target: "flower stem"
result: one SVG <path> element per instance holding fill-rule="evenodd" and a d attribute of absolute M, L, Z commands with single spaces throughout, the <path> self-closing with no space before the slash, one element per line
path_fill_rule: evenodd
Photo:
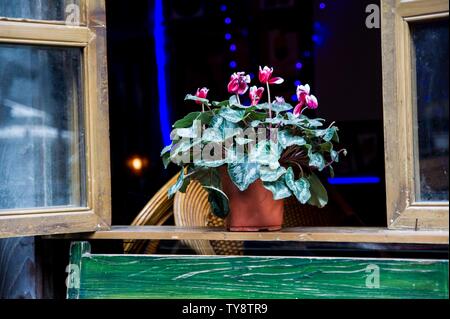
<path fill-rule="evenodd" d="M 273 119 L 272 118 L 272 106 L 270 90 L 270 86 L 268 82 L 267 83 L 267 91 L 268 95 L 269 111 L 269 118 Z M 269 127 L 270 131 L 272 128 L 272 124 L 270 124 Z"/>
<path fill-rule="evenodd" d="M 241 105 L 240 99 L 238 94 L 236 94 L 236 97 L 239 105 Z"/>
<path fill-rule="evenodd" d="M 267 81 L 267 91 L 268 95 L 269 111 L 269 117 L 272 118 L 272 104 L 271 100 L 270 87 L 269 83 Z"/>

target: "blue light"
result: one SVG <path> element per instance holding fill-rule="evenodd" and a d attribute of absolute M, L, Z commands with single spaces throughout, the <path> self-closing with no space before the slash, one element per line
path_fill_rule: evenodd
<path fill-rule="evenodd" d="M 231 44 L 233 45 L 230 45 L 230 51 L 235 52 L 237 50 L 237 46 L 235 44 Z"/>
<path fill-rule="evenodd" d="M 366 177 L 339 177 L 329 178 L 328 180 L 329 184 L 334 185 L 345 185 L 364 184 L 377 184 L 381 182 L 381 179 L 378 177 L 374 177 L 368 176 Z"/>
<path fill-rule="evenodd" d="M 298 86 L 302 85 L 302 82 L 298 80 L 294 82 L 295 87 L 296 86 Z"/>
<path fill-rule="evenodd" d="M 236 61 L 231 61 L 229 64 L 230 67 L 232 68 L 236 68 L 237 66 L 237 65 Z"/>
<path fill-rule="evenodd" d="M 228 17 L 226 18 L 225 18 L 224 22 L 226 22 L 224 23 L 228 25 L 232 23 L 232 19 Z"/>
<path fill-rule="evenodd" d="M 160 126 L 164 145 L 170 145 L 171 141 L 170 136 L 171 130 L 168 101 L 167 97 L 166 66 L 165 37 L 164 17 L 163 10 L 163 0 L 155 0 L 154 15 L 154 31 L 155 51 L 157 71 L 157 79 L 159 103 Z"/>
<path fill-rule="evenodd" d="M 249 73 L 251 79 L 253 80 L 255 78 L 255 74 L 253 73 Z"/>
<path fill-rule="evenodd" d="M 306 59 L 307 58 L 311 57 L 311 52 L 309 51 L 304 51 L 303 55 Z"/>
<path fill-rule="evenodd" d="M 301 62 L 297 62 L 296 64 L 296 68 L 298 69 L 302 69 L 303 68 L 303 64 Z"/>
<path fill-rule="evenodd" d="M 228 41 L 232 39 L 232 35 L 230 33 L 226 33 L 225 35 L 225 39 Z"/>
<path fill-rule="evenodd" d="M 291 96 L 291 100 L 295 102 L 299 101 L 298 100 L 297 95 L 295 94 Z"/>
<path fill-rule="evenodd" d="M 222 5 L 221 4 L 220 9 L 222 12 L 226 12 L 228 8 L 227 5 Z"/>
<path fill-rule="evenodd" d="M 323 42 L 321 37 L 318 35 L 316 34 L 312 36 L 313 43 L 314 42 L 317 44 L 322 44 L 322 42 Z"/>
<path fill-rule="evenodd" d="M 320 3 L 319 8 L 322 10 L 326 8 L 326 4 L 324 3 Z"/>

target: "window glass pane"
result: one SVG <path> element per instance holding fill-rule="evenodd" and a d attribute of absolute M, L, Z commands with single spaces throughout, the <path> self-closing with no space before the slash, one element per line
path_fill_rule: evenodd
<path fill-rule="evenodd" d="M 80 0 L 0 0 L 0 17 L 18 18 L 42 20 L 64 21 L 68 18 L 74 17 L 73 14 L 80 16 L 79 6 L 80 4 Z"/>
<path fill-rule="evenodd" d="M 418 200 L 423 201 L 448 201 L 449 179 L 448 181 L 449 159 L 449 78 L 448 74 L 449 66 L 448 20 L 419 23 L 412 26 L 413 41 L 415 48 L 416 87 L 417 93 L 416 99 L 417 111 L 417 145 L 416 156 L 418 160 L 417 174 L 419 174 L 417 186 Z"/>
<path fill-rule="evenodd" d="M 78 48 L 64 48 L 0 44 L 0 210 L 21 209 L 63 206 L 85 206 L 85 176 L 81 82 L 82 71 L 82 51 Z"/>

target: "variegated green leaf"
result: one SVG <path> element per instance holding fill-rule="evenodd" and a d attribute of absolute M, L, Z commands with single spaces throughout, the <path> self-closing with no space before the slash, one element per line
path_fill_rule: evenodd
<path fill-rule="evenodd" d="M 278 180 L 280 181 L 272 182 L 264 182 L 264 187 L 272 192 L 274 200 L 280 200 L 291 197 L 292 196 L 292 192 L 290 190 L 286 185 L 284 180 Z"/>
<path fill-rule="evenodd" d="M 321 154 L 317 153 L 313 153 L 309 155 L 310 159 L 309 166 L 314 167 L 315 167 L 320 171 L 321 171 L 325 168 L 326 164 L 324 157 Z"/>
<path fill-rule="evenodd" d="M 310 185 L 309 181 L 305 178 L 300 178 L 300 179 L 296 181 L 295 178 L 294 173 L 292 168 L 290 167 L 287 171 L 285 175 L 285 180 L 286 184 L 289 188 L 291 191 L 296 197 L 300 203 L 305 204 L 308 202 L 311 197 L 311 194 L 309 189 Z"/>
<path fill-rule="evenodd" d="M 257 163 L 261 165 L 268 166 L 274 170 L 280 167 L 279 161 L 281 153 L 278 145 L 272 142 L 266 140 L 260 142 L 254 146 L 251 150 L 250 156 L 249 160 L 252 162 Z"/>
<path fill-rule="evenodd" d="M 230 108 L 223 108 L 219 111 L 219 115 L 225 119 L 226 120 L 233 123 L 238 123 L 242 121 L 245 115 L 245 111 L 243 110 L 234 110 Z"/>
<path fill-rule="evenodd" d="M 302 146 L 307 144 L 306 140 L 302 137 L 293 135 L 290 131 L 286 130 L 283 130 L 278 132 L 278 140 L 284 150 L 288 147 L 295 145 Z"/>
<path fill-rule="evenodd" d="M 246 161 L 242 163 L 230 164 L 228 166 L 228 173 L 230 177 L 233 182 L 241 191 L 245 191 L 250 185 L 260 178 L 259 170 L 257 164 Z"/>
<path fill-rule="evenodd" d="M 208 143 L 208 142 L 219 143 L 224 141 L 223 135 L 221 131 L 218 129 L 214 128 L 210 128 L 205 130 L 202 135 L 202 141 Z"/>
<path fill-rule="evenodd" d="M 181 171 L 179 176 L 176 182 L 173 186 L 169 188 L 168 193 L 169 198 L 172 198 L 174 194 L 180 190 L 183 186 L 184 182 L 184 167 Z"/>
<path fill-rule="evenodd" d="M 266 166 L 261 166 L 260 168 L 260 172 L 261 180 L 264 182 L 274 182 L 278 180 L 286 173 L 286 169 L 285 168 L 280 166 L 278 169 L 273 170 Z"/>
<path fill-rule="evenodd" d="M 209 101 L 208 99 L 200 98 L 196 96 L 189 94 L 187 96 L 186 94 L 185 100 L 187 100 L 199 102 L 206 105 L 209 105 Z"/>

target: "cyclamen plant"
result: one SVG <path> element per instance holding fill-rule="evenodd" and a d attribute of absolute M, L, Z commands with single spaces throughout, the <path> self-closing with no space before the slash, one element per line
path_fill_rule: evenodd
<path fill-rule="evenodd" d="M 250 76 L 243 72 L 235 73 L 231 76 L 227 91 L 232 95 L 230 99 L 220 102 L 208 100 L 208 88 L 198 89 L 195 95 L 187 95 L 185 100 L 193 101 L 202 107 L 201 111 L 193 112 L 174 124 L 171 136 L 172 144 L 164 148 L 161 155 L 166 168 L 172 162 L 182 167 L 178 180 L 169 190 L 169 198 L 179 191 L 185 192 L 190 182 L 195 179 L 208 191 L 213 213 L 220 217 L 226 217 L 229 211 L 227 195 L 222 191 L 221 174 L 226 170 L 234 184 L 243 191 L 260 178 L 264 187 L 272 192 L 275 200 L 279 200 L 294 196 L 303 204 L 309 204 L 322 208 L 327 204 L 328 198 L 326 190 L 315 172 L 327 170 L 334 176 L 332 164 L 339 162 L 340 153 L 346 154 L 345 150 L 335 150 L 333 143 L 339 143 L 338 129 L 333 123 L 324 129 L 324 119 L 309 118 L 303 113 L 309 109 L 317 109 L 319 105 L 318 100 L 312 93 L 309 85 L 300 85 L 297 89 L 298 104 L 293 106 L 280 97 L 271 100 L 271 86 L 285 83 L 281 77 L 273 77 L 273 68 L 259 68 L 259 82 L 264 86 L 250 86 L 251 81 Z M 240 97 L 248 92 L 252 105 L 242 105 Z M 266 102 L 262 102 L 265 91 L 267 95 Z"/>

